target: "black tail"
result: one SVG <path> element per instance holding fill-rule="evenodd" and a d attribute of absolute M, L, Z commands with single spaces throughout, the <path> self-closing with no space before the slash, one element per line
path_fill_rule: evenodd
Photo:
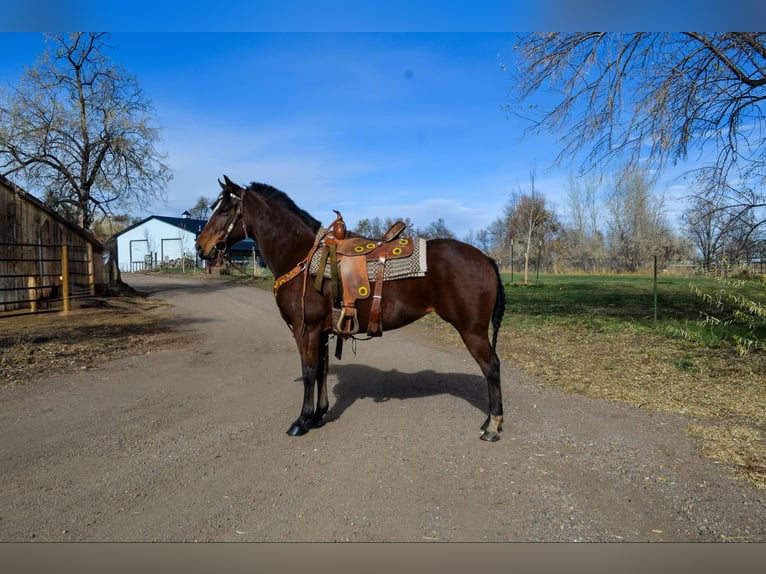
<path fill-rule="evenodd" d="M 497 285 L 498 289 L 492 315 L 492 325 L 493 329 L 492 342 L 492 347 L 495 351 L 499 331 L 505 311 L 506 303 L 505 291 L 502 282 L 497 264 L 494 259 L 490 259 L 491 262 L 497 277 Z"/>

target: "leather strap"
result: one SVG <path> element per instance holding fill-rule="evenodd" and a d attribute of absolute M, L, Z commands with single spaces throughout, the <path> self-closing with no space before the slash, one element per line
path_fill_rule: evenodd
<path fill-rule="evenodd" d="M 273 293 L 276 298 L 278 291 L 281 286 L 290 281 L 299 275 L 308 265 L 307 260 L 304 260 L 300 262 L 288 272 L 275 279 L 273 287 Z"/>
<path fill-rule="evenodd" d="M 322 250 L 320 256 L 317 273 L 315 278 L 315 282 L 314 286 L 317 291 L 321 292 L 324 279 L 324 274 L 329 254 L 329 248 L 325 245 Z"/>
<path fill-rule="evenodd" d="M 382 336 L 382 331 L 380 323 L 382 296 L 382 291 L 384 279 L 384 273 L 386 258 L 386 254 L 381 254 L 378 260 L 378 265 L 375 282 L 375 286 L 368 324 L 367 332 L 368 336 Z"/>
<path fill-rule="evenodd" d="M 342 287 L 340 283 L 337 254 L 337 244 L 333 243 L 328 245 L 329 251 L 329 256 L 331 275 L 331 287 L 333 304 L 335 307 L 339 307 L 341 303 L 341 299 Z"/>
<path fill-rule="evenodd" d="M 317 234 L 314 244 L 304 259 L 295 265 L 292 269 L 276 278 L 274 282 L 273 289 L 274 295 L 276 298 L 279 288 L 283 285 L 298 276 L 303 270 L 308 268 L 311 260 L 317 250 L 322 243 L 322 241 L 327 234 L 329 230 L 324 230 L 320 229 Z"/>

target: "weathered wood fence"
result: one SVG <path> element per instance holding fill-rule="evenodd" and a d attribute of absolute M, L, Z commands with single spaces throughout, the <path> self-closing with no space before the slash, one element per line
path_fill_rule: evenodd
<path fill-rule="evenodd" d="M 104 268 L 94 261 L 94 251 L 91 245 L 71 245 L 0 243 L 0 312 L 27 309 L 32 312 L 40 310 L 61 307 L 63 311 L 68 311 L 72 300 L 95 296 L 97 285 L 104 283 L 96 274 Z M 96 253 L 96 257 L 101 257 L 101 253 Z"/>

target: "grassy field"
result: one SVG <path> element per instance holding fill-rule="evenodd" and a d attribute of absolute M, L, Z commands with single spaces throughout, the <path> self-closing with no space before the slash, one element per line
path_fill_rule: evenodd
<path fill-rule="evenodd" d="M 766 320 L 753 328 L 747 321 L 735 319 L 736 299 L 752 301 L 766 307 L 766 284 L 757 279 L 723 281 L 708 277 L 687 278 L 670 276 L 657 278 L 655 303 L 655 284 L 652 276 L 640 275 L 541 275 L 539 281 L 526 286 L 510 282 L 507 274 L 504 279 L 510 303 L 509 310 L 518 312 L 524 321 L 531 321 L 537 325 L 551 324 L 600 331 L 621 330 L 625 328 L 658 330 L 672 337 L 681 337 L 709 347 L 726 347 L 738 341 L 751 341 L 757 348 L 758 342 L 766 339 Z"/>
<path fill-rule="evenodd" d="M 710 278 L 661 277 L 657 280 L 656 319 L 653 277 L 638 275 L 540 275 L 539 283 L 526 286 L 509 283 L 510 276 L 504 276 L 508 305 L 498 349 L 502 357 L 513 361 L 545 384 L 570 392 L 602 399 L 625 402 L 641 407 L 686 414 L 698 419 L 688 431 L 701 440 L 706 454 L 733 466 L 738 473 L 760 488 L 766 488 L 766 354 L 758 342 L 766 339 L 763 320 L 738 315 L 747 301 L 756 312 L 766 301 L 766 284 L 757 280 L 723 282 Z"/>

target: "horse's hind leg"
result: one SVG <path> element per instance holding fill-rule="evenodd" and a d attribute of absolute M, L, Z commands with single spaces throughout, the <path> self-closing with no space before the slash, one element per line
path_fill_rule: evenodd
<path fill-rule="evenodd" d="M 482 432 L 481 439 L 492 443 L 500 439 L 499 433 L 502 431 L 503 411 L 499 358 L 490 343 L 485 332 L 479 333 L 460 331 L 461 336 L 469 352 L 479 365 L 484 376 L 487 381 L 489 403 L 488 416 L 481 428 Z"/>

